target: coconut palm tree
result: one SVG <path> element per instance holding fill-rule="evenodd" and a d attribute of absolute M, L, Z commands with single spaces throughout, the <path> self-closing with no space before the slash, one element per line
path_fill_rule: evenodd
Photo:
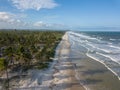
<path fill-rule="evenodd" d="M 9 90 L 9 77 L 8 79 L 9 75 L 8 77 L 8 70 L 7 72 L 8 67 L 8 63 L 7 59 L 3 58 L 0 58 L 0 70 L 1 70 L 5 69 L 6 73 L 6 81 L 7 85 L 6 89 Z"/>
<path fill-rule="evenodd" d="M 5 89 L 9 90 L 9 77 L 7 69 L 8 69 L 8 60 L 6 59 L 4 59 L 4 65 L 6 73 L 7 79 L 6 77 L 7 81 L 6 79 L 7 83 L 7 88 Z"/>

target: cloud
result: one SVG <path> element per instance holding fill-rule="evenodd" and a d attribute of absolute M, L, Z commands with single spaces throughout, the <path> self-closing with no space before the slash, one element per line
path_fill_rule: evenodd
<path fill-rule="evenodd" d="M 39 28 L 44 29 L 42 28 L 47 29 L 68 29 L 69 27 L 67 25 L 55 23 L 45 23 L 41 21 L 39 21 L 34 23 L 33 24 L 34 28 L 38 28 L 37 29 Z"/>
<path fill-rule="evenodd" d="M 57 6 L 58 4 L 54 2 L 56 1 L 53 0 L 9 0 L 12 1 L 13 5 L 17 7 L 17 9 L 26 10 L 30 9 L 39 10 L 43 8 L 50 9 L 51 9 Z"/>
<path fill-rule="evenodd" d="M 40 27 L 46 27 L 48 25 L 44 23 L 41 21 L 37 21 L 39 22 L 35 22 L 33 25 L 33 26 Z"/>
<path fill-rule="evenodd" d="M 12 16 L 13 15 L 6 12 L 0 12 L 0 21 L 7 22 L 9 21 Z"/>
<path fill-rule="evenodd" d="M 14 26 L 12 27 L 18 26 L 22 26 L 26 25 L 26 23 L 22 21 L 18 18 L 19 17 L 14 14 L 7 12 L 0 12 L 0 24 L 1 22 L 0 27 L 4 27 L 2 26 L 7 27 L 5 26 L 9 27 L 7 26 Z"/>
<path fill-rule="evenodd" d="M 37 21 L 39 22 L 35 22 L 33 25 L 33 26 L 40 27 L 44 27 L 48 28 L 55 27 L 62 27 L 66 25 L 60 24 L 49 23 L 45 23 L 41 21 Z"/>

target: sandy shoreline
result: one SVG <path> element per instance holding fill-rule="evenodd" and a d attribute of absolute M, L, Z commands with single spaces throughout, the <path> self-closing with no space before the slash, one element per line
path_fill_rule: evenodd
<path fill-rule="evenodd" d="M 80 86 L 80 84 L 75 77 L 76 74 L 75 73 L 74 65 L 76 65 L 72 63 L 69 58 L 70 47 L 70 43 L 69 42 L 67 32 L 63 37 L 62 42 L 61 40 L 60 46 L 58 50 L 59 54 L 58 52 L 58 63 L 55 63 L 57 64 L 53 67 L 55 68 L 57 72 L 53 74 L 54 79 L 53 82 L 55 86 L 54 85 L 53 90 L 85 90 L 81 84 Z"/>

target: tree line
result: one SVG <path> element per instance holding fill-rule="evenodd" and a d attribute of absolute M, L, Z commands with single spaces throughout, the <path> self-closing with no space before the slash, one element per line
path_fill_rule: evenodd
<path fill-rule="evenodd" d="M 49 66 L 49 62 L 52 62 L 51 57 L 54 57 L 55 51 L 55 49 L 57 45 L 60 41 L 62 36 L 65 33 L 61 31 L 25 31 L 19 30 L 7 31 L 3 30 L 5 31 L 0 31 L 0 75 L 6 71 L 7 77 L 8 79 L 8 68 L 10 72 L 11 71 L 15 72 L 19 71 L 23 72 L 25 71 L 32 68 L 42 69 L 43 68 L 47 68 Z"/>

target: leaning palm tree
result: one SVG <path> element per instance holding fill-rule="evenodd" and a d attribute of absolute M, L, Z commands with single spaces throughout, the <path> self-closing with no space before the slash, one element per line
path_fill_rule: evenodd
<path fill-rule="evenodd" d="M 8 73 L 7 68 L 8 70 L 8 63 L 7 59 L 3 58 L 0 58 L 0 70 L 5 69 L 6 73 L 6 81 L 7 85 L 6 90 L 9 90 L 9 82 Z"/>

